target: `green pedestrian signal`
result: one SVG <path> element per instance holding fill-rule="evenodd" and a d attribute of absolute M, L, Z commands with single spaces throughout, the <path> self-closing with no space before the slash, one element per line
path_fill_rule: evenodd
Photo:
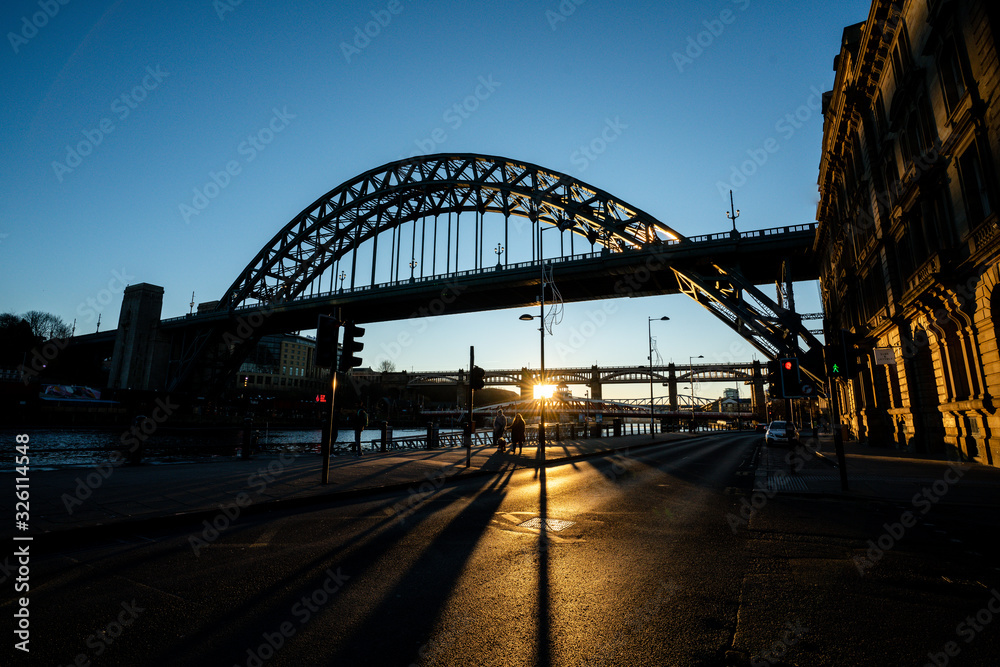
<path fill-rule="evenodd" d="M 833 344 L 829 344 L 824 347 L 824 353 L 827 369 L 827 373 L 830 378 L 842 378 L 847 377 L 844 349 L 841 345 Z"/>

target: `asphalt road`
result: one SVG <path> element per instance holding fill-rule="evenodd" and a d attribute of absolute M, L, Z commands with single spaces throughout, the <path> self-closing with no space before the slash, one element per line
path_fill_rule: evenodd
<path fill-rule="evenodd" d="M 855 561 L 900 513 L 894 505 L 781 497 L 767 498 L 748 521 L 738 520 L 750 496 L 756 435 L 730 433 L 555 466 L 440 484 L 429 481 L 406 495 L 372 497 L 296 511 L 216 520 L 222 531 L 206 527 L 128 535 L 109 543 L 81 545 L 54 553 L 32 553 L 32 665 L 130 665 L 714 665 L 718 664 L 923 665 L 936 656 L 940 664 L 994 664 L 1000 631 L 979 617 L 978 630 L 957 628 L 964 618 L 986 608 L 1000 582 L 992 536 L 981 529 L 997 522 L 970 509 L 940 509 L 939 524 L 913 526 L 862 574 Z M 14 609 L 9 587 L 0 605 L 5 616 Z M 522 525 L 533 519 L 548 520 L 548 530 Z M 950 529 L 938 534 L 944 517 Z"/>

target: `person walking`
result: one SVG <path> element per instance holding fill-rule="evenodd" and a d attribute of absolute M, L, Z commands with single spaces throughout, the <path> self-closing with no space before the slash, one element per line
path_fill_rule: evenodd
<path fill-rule="evenodd" d="M 368 426 L 368 416 L 364 408 L 360 406 L 355 416 L 355 421 L 354 425 L 355 433 L 355 445 L 356 453 L 359 457 L 362 455 L 361 444 L 361 437 L 362 431 Z"/>
<path fill-rule="evenodd" d="M 502 437 L 507 425 L 507 420 L 501 408 L 497 408 L 493 426 L 493 438 L 494 444 L 501 453 L 505 450 Z"/>
<path fill-rule="evenodd" d="M 522 452 L 525 440 L 526 424 L 521 414 L 517 413 L 511 425 L 511 452 L 513 453 L 516 447 L 518 455 Z"/>

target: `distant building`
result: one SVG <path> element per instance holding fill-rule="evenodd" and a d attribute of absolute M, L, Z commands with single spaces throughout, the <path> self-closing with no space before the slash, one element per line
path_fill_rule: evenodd
<path fill-rule="evenodd" d="M 1000 465 L 1000 419 L 996 402 L 1000 392 L 1000 357 L 997 340 L 1000 322 L 1000 224 L 997 213 L 1000 165 L 1000 71 L 998 60 L 1000 7 L 986 0 L 930 0 L 904 3 L 874 0 L 866 21 L 845 28 L 839 54 L 834 58 L 835 88 L 823 96 L 824 133 L 819 175 L 817 254 L 824 311 L 831 331 L 845 329 L 861 342 L 860 367 L 837 385 L 844 418 L 858 436 L 874 444 L 901 447 Z M 873 347 L 884 348 L 893 364 L 875 364 Z"/>
<path fill-rule="evenodd" d="M 316 340 L 310 338 L 289 334 L 265 335 L 241 366 L 236 380 L 238 388 L 250 390 L 260 394 L 274 394 L 299 392 L 314 393 L 325 389 L 328 382 L 329 371 L 315 367 Z"/>

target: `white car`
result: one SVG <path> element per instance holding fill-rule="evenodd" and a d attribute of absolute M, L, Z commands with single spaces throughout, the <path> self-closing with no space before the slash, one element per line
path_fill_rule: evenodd
<path fill-rule="evenodd" d="M 765 432 L 765 444 L 769 446 L 782 445 L 790 445 L 797 444 L 799 440 L 799 435 L 798 430 L 794 423 L 785 421 L 772 421 L 768 426 Z"/>

